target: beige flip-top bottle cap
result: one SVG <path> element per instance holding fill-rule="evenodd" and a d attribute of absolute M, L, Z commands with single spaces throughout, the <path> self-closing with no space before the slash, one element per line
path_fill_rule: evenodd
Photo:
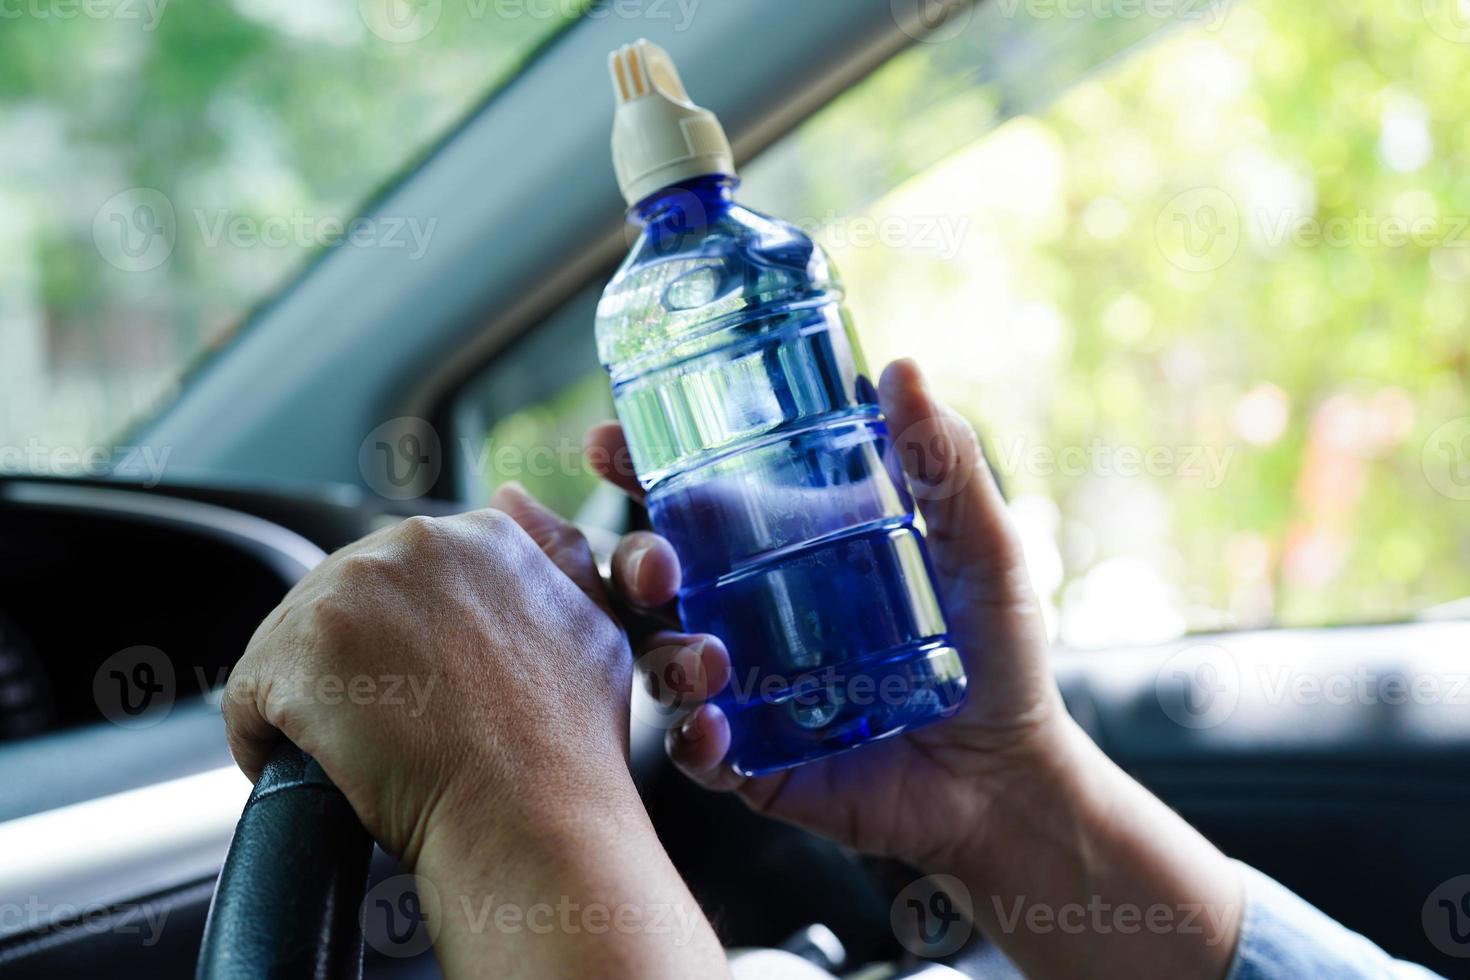
<path fill-rule="evenodd" d="M 713 113 L 691 102 L 670 55 L 662 48 L 643 38 L 610 54 L 609 64 L 617 104 L 612 139 L 613 159 L 621 191 L 630 206 L 669 185 L 701 175 L 735 173 L 732 151 L 725 131 Z"/>

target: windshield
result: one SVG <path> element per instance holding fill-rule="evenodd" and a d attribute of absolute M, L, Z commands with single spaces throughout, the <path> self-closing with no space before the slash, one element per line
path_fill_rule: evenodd
<path fill-rule="evenodd" d="M 484 0 L 361 0 L 324 4 L 269 0 L 211 3 L 159 0 L 33 0 L 0 9 L 0 413 L 0 471 L 70 473 L 113 462 L 107 442 L 167 401 L 190 366 L 231 337 L 251 308 L 272 296 L 320 250 L 346 238 L 395 235 L 405 249 L 423 248 L 433 227 L 378 227 L 352 218 L 369 198 L 417 160 L 548 38 L 583 11 L 589 0 L 507 3 Z"/>

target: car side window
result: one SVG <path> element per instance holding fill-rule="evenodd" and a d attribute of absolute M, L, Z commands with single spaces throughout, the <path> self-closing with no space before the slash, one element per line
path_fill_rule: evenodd
<path fill-rule="evenodd" d="M 599 480 L 583 461 L 582 446 L 586 429 L 613 416 L 609 382 L 597 361 L 592 334 L 592 320 L 601 285 L 595 285 L 579 293 L 558 312 L 500 354 L 456 396 L 453 411 L 462 456 L 454 463 L 461 497 L 476 503 L 484 502 L 500 484 L 515 481 L 563 515 L 618 531 L 623 512 L 604 494 L 598 502 Z"/>

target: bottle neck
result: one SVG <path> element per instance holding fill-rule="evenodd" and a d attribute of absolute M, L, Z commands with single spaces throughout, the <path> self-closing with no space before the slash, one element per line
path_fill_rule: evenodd
<path fill-rule="evenodd" d="M 702 226 L 715 216 L 729 209 L 734 203 L 734 192 L 739 183 L 738 178 L 728 174 L 709 174 L 689 179 L 661 189 L 636 204 L 628 213 L 631 219 L 647 227 L 675 225 L 684 229 Z"/>

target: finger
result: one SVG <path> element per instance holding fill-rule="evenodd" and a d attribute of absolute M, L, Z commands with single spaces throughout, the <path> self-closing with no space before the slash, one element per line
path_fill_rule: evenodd
<path fill-rule="evenodd" d="M 613 586 L 618 595 L 632 605 L 641 609 L 657 609 L 666 605 L 675 598 L 681 583 L 681 570 L 677 556 L 667 540 L 656 534 L 644 531 L 635 531 L 623 537 L 616 548 L 611 562 Z"/>
<path fill-rule="evenodd" d="M 611 605 L 593 555 L 585 538 L 577 528 L 531 496 L 518 482 L 502 485 L 491 498 L 491 505 L 513 519 L 554 563 L 591 599 L 606 611 L 611 612 Z"/>
<path fill-rule="evenodd" d="M 692 780 L 707 789 L 718 791 L 737 791 L 743 789 L 748 779 L 723 762 L 732 742 L 728 720 L 720 708 L 712 704 L 705 704 L 693 710 L 680 726 L 670 731 L 666 739 L 666 749 L 673 763 Z"/>
<path fill-rule="evenodd" d="M 1001 494 L 972 427 L 962 417 L 935 400 L 915 362 L 901 359 L 887 367 L 880 381 L 880 399 L 924 523 L 933 559 L 942 576 L 981 589 L 983 601 L 1025 601 L 1031 598 L 1020 543 Z"/>
<path fill-rule="evenodd" d="M 221 709 L 225 726 L 228 747 L 238 766 L 252 782 L 257 781 L 275 745 L 283 735 L 266 719 L 262 704 L 259 682 L 250 658 L 243 658 L 231 672 L 221 699 Z"/>
<path fill-rule="evenodd" d="M 618 422 L 603 422 L 590 429 L 584 438 L 584 452 L 589 464 L 599 475 L 621 489 L 640 504 L 645 499 L 645 492 L 638 480 L 623 430 Z"/>
<path fill-rule="evenodd" d="M 641 645 L 636 663 L 647 692 L 663 706 L 679 710 L 696 707 L 719 693 L 731 679 L 730 657 L 723 643 L 712 635 L 662 631 L 651 636 Z"/>

